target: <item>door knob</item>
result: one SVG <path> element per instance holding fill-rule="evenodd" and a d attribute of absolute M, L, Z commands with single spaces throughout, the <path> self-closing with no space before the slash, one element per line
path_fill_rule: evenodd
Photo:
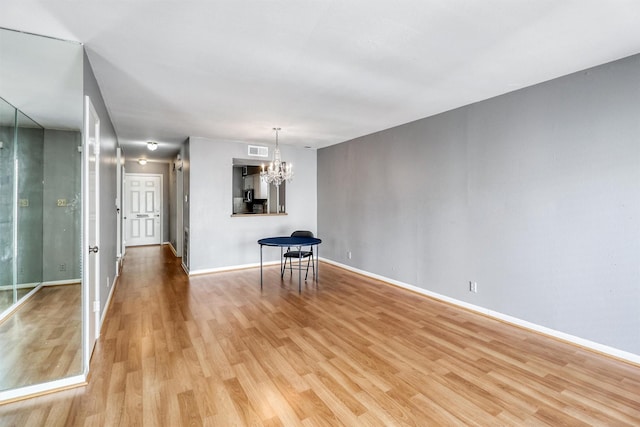
<path fill-rule="evenodd" d="M 98 253 L 99 249 L 98 246 L 89 246 L 89 253 Z"/>

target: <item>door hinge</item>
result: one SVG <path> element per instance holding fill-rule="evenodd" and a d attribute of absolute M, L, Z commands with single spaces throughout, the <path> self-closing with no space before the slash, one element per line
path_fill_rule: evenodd
<path fill-rule="evenodd" d="M 93 303 L 93 310 L 94 312 L 98 312 L 100 309 L 100 302 L 99 300 L 95 300 Z"/>

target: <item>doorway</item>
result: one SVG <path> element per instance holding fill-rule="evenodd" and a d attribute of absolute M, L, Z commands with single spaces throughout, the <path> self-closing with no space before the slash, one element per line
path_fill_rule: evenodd
<path fill-rule="evenodd" d="M 162 191 L 162 175 L 156 174 L 131 174 L 125 174 L 125 214 L 124 218 L 125 228 L 125 246 L 158 245 L 162 243 Z"/>

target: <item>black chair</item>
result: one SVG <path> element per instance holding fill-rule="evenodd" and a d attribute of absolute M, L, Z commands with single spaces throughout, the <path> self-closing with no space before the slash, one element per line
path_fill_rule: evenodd
<path fill-rule="evenodd" d="M 314 276 L 315 278 L 315 259 L 313 250 L 313 246 L 310 246 L 310 251 L 300 250 L 291 250 L 291 247 L 287 248 L 287 251 L 283 254 L 285 261 L 281 273 L 282 278 L 286 269 L 287 261 L 289 261 L 289 266 L 290 272 L 292 275 L 292 259 L 298 259 L 298 262 L 300 262 L 305 258 L 307 258 L 306 272 L 305 277 L 305 281 L 307 280 L 308 272 L 310 263 L 313 270 Z M 297 230 L 299 231 L 294 231 L 291 235 L 291 237 L 314 237 L 314 234 L 310 231 Z M 298 268 L 304 268 L 301 264 Z"/>

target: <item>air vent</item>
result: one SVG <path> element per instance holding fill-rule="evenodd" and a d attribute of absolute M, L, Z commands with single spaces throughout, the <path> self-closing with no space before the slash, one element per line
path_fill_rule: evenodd
<path fill-rule="evenodd" d="M 261 146 L 257 146 L 249 145 L 248 148 L 248 155 L 250 156 L 263 157 L 267 158 L 269 154 L 268 151 L 268 147 Z"/>

